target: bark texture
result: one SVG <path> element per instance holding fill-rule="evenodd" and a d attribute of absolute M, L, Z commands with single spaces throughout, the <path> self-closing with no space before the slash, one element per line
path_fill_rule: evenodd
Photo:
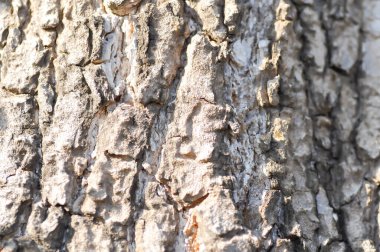
<path fill-rule="evenodd" d="M 312 251 L 379 251 L 380 123 L 380 0 L 134 0 L 0 0 L 0 251 Z"/>

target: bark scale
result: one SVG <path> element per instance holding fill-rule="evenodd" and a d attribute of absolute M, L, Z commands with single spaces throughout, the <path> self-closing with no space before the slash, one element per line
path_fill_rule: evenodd
<path fill-rule="evenodd" d="M 376 251 L 380 249 L 379 225 L 380 143 L 380 82 L 380 2 L 373 0 L 264 0 L 187 0 L 128 1 L 54 0 L 1 0 L 0 6 L 0 248 L 5 251 Z"/>

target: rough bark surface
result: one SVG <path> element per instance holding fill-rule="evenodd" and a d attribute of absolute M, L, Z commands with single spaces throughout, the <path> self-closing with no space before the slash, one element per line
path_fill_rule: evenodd
<path fill-rule="evenodd" d="M 380 251 L 379 223 L 380 143 L 380 1 L 373 0 L 111 0 L 0 0 L 0 251 L 327 251 Z"/>

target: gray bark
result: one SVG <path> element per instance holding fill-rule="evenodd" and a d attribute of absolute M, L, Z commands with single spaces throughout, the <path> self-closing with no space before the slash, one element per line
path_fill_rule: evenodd
<path fill-rule="evenodd" d="M 374 251 L 380 251 L 379 221 L 380 149 L 380 1 L 372 0 L 141 0 L 0 0 L 0 251 Z"/>

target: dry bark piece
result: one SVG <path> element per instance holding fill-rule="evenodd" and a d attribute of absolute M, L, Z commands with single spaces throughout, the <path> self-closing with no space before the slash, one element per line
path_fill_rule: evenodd
<path fill-rule="evenodd" d="M 120 16 L 125 16 L 129 14 L 138 6 L 141 1 L 142 0 L 105 0 L 104 3 L 107 8 L 110 9 L 113 14 Z"/>

